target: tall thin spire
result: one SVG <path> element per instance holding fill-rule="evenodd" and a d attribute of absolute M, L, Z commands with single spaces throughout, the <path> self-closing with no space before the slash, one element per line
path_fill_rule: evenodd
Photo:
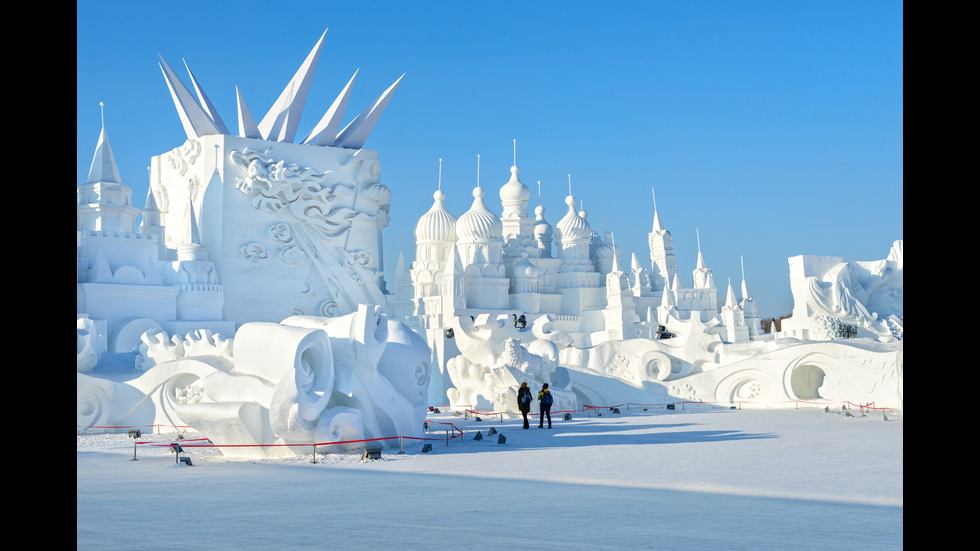
<path fill-rule="evenodd" d="M 327 30 L 325 29 L 322 35 L 269 111 L 258 125 L 260 131 L 264 139 L 289 142 L 293 142 L 301 114 L 305 105 Z"/>
<path fill-rule="evenodd" d="M 697 236 L 698 253 L 697 264 L 697 268 L 701 269 L 705 267 L 701 250 L 700 238 L 699 233 L 699 228 L 696 228 Z"/>
<path fill-rule="evenodd" d="M 610 230 L 610 238 L 612 246 L 613 255 L 613 259 L 612 272 L 618 272 L 620 271 L 618 255 L 616 253 L 616 248 L 615 244 L 614 233 Z"/>
<path fill-rule="evenodd" d="M 371 105 L 363 111 L 337 135 L 334 145 L 340 147 L 360 149 L 370 134 L 405 74 L 403 74 Z"/>
<path fill-rule="evenodd" d="M 653 194 L 654 216 L 653 227 L 653 231 L 656 232 L 663 231 L 664 227 L 661 220 L 660 221 L 656 200 L 654 188 L 650 188 Z"/>
<path fill-rule="evenodd" d="M 315 127 L 303 141 L 302 144 L 332 145 L 336 139 L 350 95 L 352 87 L 356 79 L 359 69 L 356 69 L 354 74 Z"/>
<path fill-rule="evenodd" d="M 159 65 L 164 76 L 185 132 L 189 139 L 196 139 L 205 135 L 213 135 L 221 133 L 211 118 L 169 66 L 160 54 L 161 63 Z"/>
<path fill-rule="evenodd" d="M 741 290 L 742 294 L 742 299 L 745 300 L 749 298 L 745 276 L 744 265 L 744 257 L 740 255 L 741 268 L 742 276 Z"/>
<path fill-rule="evenodd" d="M 247 106 L 240 89 L 236 83 L 236 92 L 238 116 L 239 134 L 240 137 L 257 139 L 261 138 L 261 134 L 255 121 Z"/>
<path fill-rule="evenodd" d="M 442 163 L 443 159 L 439 157 L 439 161 L 438 182 L 438 187 L 437 189 L 441 191 L 441 181 Z"/>
<path fill-rule="evenodd" d="M 228 130 L 211 101 L 205 93 L 187 64 L 186 60 L 182 60 L 190 78 L 199 102 L 205 113 L 211 120 L 217 130 L 222 134 L 229 134 Z"/>
<path fill-rule="evenodd" d="M 100 102 L 102 126 L 99 138 L 86 184 L 103 183 L 109 183 L 122 184 L 121 180 L 107 136 L 104 120 L 104 103 Z"/>

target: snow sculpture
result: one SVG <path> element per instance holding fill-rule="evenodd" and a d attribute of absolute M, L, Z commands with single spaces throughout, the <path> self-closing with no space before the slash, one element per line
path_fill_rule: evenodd
<path fill-rule="evenodd" d="M 131 190 L 121 183 L 104 127 L 86 184 L 78 188 L 77 430 L 149 425 L 190 426 L 208 436 L 227 455 L 262 457 L 309 453 L 316 444 L 421 435 L 430 375 L 429 351 L 424 341 L 401 323 L 386 318 L 381 231 L 388 223 L 391 190 L 381 184 L 378 153 L 362 147 L 401 79 L 343 129 L 340 125 L 354 77 L 302 143 L 293 143 L 323 40 L 323 35 L 267 115 L 256 125 L 238 90 L 239 134 L 232 136 L 188 67 L 197 100 L 161 57 L 161 68 L 188 138 L 183 145 L 151 160 L 150 187 L 138 232 L 135 224 L 141 210 L 131 206 Z"/>
<path fill-rule="evenodd" d="M 450 377 L 456 385 L 447 392 L 451 403 L 480 408 L 503 409 L 507 411 L 517 411 L 517 391 L 524 381 L 535 391 L 547 382 L 554 397 L 553 411 L 571 410 L 576 408 L 576 398 L 568 388 L 568 373 L 558 363 L 558 346 L 550 340 L 532 340 L 526 347 L 521 343 L 520 332 L 507 316 L 483 314 L 474 319 L 464 316 L 454 318 L 452 330 L 461 354 L 450 359 L 447 366 Z"/>
<path fill-rule="evenodd" d="M 844 258 L 801 255 L 789 259 L 791 284 L 794 300 L 793 316 L 783 322 L 782 335 L 821 340 L 836 338 L 847 332 L 853 332 L 860 337 L 866 336 L 885 341 L 901 339 L 903 331 L 903 250 L 902 239 L 894 242 L 886 259 L 872 262 L 848 261 Z"/>
<path fill-rule="evenodd" d="M 235 457 L 279 457 L 312 452 L 312 445 L 407 436 L 420 437 L 427 408 L 426 396 L 429 373 L 428 350 L 420 338 L 400 323 L 388 319 L 377 305 L 361 305 L 355 313 L 337 317 L 291 317 L 279 324 L 252 322 L 242 325 L 231 342 L 205 335 L 183 341 L 167 341 L 147 332 L 140 354 L 152 368 L 132 380 L 110 382 L 79 373 L 79 395 L 85 397 L 84 415 L 80 407 L 79 427 L 164 424 L 170 426 L 189 426 L 207 436 L 225 455 Z M 364 447 L 362 442 L 338 445 L 339 449 Z M 385 446 L 398 445 L 396 439 L 378 441 Z"/>

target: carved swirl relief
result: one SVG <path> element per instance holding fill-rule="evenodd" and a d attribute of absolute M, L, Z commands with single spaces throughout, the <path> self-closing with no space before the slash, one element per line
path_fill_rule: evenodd
<path fill-rule="evenodd" d="M 274 214 L 286 211 L 325 238 L 335 238 L 349 229 L 356 211 L 340 200 L 353 197 L 357 187 L 335 181 L 338 177 L 331 171 L 321 173 L 314 169 L 278 161 L 267 155 L 269 150 L 259 152 L 250 148 L 232 151 L 228 158 L 244 172 L 244 176 L 238 177 L 236 187 L 249 197 L 254 208 Z"/>

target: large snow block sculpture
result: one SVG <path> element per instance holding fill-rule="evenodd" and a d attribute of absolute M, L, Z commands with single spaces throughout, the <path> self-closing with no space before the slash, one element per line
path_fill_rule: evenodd
<path fill-rule="evenodd" d="M 189 242 L 196 218 L 201 240 L 222 279 L 225 296 L 225 316 L 239 325 L 247 321 L 277 322 L 292 315 L 336 316 L 353 312 L 360 303 L 385 305 L 381 231 L 389 222 L 390 190 L 381 184 L 377 150 L 320 147 L 223 135 L 208 135 L 186 141 L 184 145 L 151 160 L 151 189 L 166 219 L 168 246 L 176 248 L 180 243 Z"/>

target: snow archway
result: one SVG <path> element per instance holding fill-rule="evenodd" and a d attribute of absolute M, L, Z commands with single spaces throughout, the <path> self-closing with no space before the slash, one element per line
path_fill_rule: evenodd
<path fill-rule="evenodd" d="M 820 353 L 812 353 L 799 358 L 789 365 L 784 375 L 784 389 L 791 399 L 812 401 L 835 400 L 838 396 L 839 379 L 837 375 L 839 368 L 836 361 L 828 355 Z"/>

